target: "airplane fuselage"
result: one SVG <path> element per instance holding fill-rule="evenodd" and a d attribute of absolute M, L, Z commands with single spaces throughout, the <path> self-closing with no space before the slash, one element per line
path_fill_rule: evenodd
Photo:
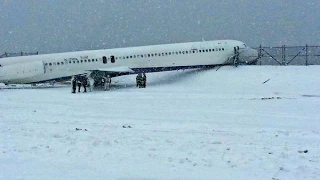
<path fill-rule="evenodd" d="M 143 72 L 153 72 L 193 68 L 208 67 L 226 64 L 234 54 L 234 48 L 237 47 L 241 49 L 247 48 L 245 44 L 239 41 L 229 40 L 220 40 L 218 41 L 211 41 L 183 43 L 158 45 L 135 47 L 99 50 L 73 52 L 27 56 L 4 58 L 0 59 L 0 82 L 5 83 L 31 83 L 42 82 L 66 77 L 68 78 L 73 75 L 82 74 L 94 71 L 107 73 L 113 76 L 119 75 L 132 74 Z M 256 51 L 251 49 L 249 56 L 256 56 Z"/>

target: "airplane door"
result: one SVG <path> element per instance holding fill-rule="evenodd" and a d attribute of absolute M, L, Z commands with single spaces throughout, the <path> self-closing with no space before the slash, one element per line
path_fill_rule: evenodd
<path fill-rule="evenodd" d="M 107 60 L 106 56 L 104 56 L 102 57 L 103 61 L 103 64 L 107 64 Z"/>
<path fill-rule="evenodd" d="M 47 71 L 47 68 L 48 64 L 43 62 L 44 71 L 44 75 Z"/>

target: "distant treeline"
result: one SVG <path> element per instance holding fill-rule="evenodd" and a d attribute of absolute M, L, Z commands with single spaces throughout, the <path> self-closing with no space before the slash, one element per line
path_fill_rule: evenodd
<path fill-rule="evenodd" d="M 4 54 L 0 55 L 0 58 L 10 57 L 23 56 L 36 55 L 40 54 L 38 52 L 32 53 L 34 52 L 23 52 L 13 53 L 9 53 L 5 52 Z"/>

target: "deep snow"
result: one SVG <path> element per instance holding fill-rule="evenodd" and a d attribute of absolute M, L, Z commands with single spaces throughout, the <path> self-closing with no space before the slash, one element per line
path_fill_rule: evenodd
<path fill-rule="evenodd" d="M 231 67 L 223 67 L 218 70 L 192 70 L 147 74 L 148 82 L 146 90 L 135 88 L 135 76 L 124 76 L 113 79 L 112 90 L 106 92 L 98 90 L 90 93 L 71 94 L 70 87 L 39 89 L 6 89 L 3 85 L 0 89 L 0 179 L 140 179 L 316 179 L 320 179 L 320 66 L 310 66 L 306 67 L 294 66 L 281 67 L 277 66 L 242 66 L 237 68 Z"/>

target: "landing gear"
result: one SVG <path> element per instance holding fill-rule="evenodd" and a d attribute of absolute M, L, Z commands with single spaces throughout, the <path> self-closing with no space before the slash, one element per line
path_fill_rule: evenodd
<path fill-rule="evenodd" d="M 55 86 L 56 81 L 51 81 L 50 80 L 49 85 L 54 86 Z"/>
<path fill-rule="evenodd" d="M 105 92 L 106 91 L 110 90 L 111 80 L 111 75 L 106 72 L 96 71 L 94 71 L 90 73 L 89 77 L 90 85 L 92 86 L 91 90 L 92 89 L 94 85 L 94 87 L 101 87 L 98 89 L 102 88 Z"/>

